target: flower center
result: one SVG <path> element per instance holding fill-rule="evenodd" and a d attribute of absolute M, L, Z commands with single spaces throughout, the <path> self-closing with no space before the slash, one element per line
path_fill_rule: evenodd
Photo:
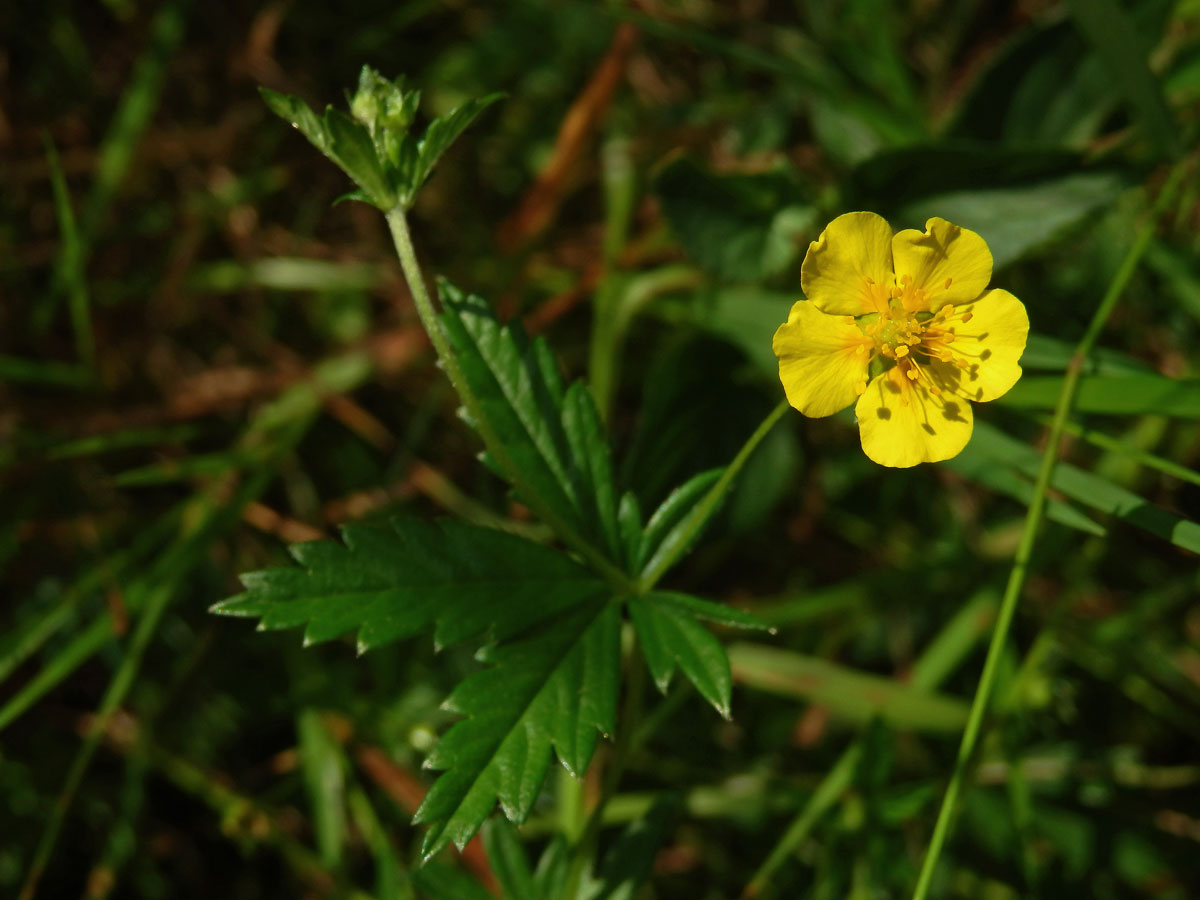
<path fill-rule="evenodd" d="M 900 286 L 893 288 L 878 313 L 862 318 L 858 323 L 864 334 L 855 352 L 868 356 L 868 363 L 878 357 L 891 362 L 889 376 L 898 386 L 908 387 L 910 383 L 921 382 L 928 391 L 936 396 L 943 391 L 926 367 L 930 361 L 937 360 L 960 369 L 968 369 L 969 361 L 951 348 L 957 338 L 953 326 L 971 320 L 972 313 L 957 310 L 949 303 L 934 313 L 924 311 L 926 291 L 915 285 L 910 275 L 900 277 Z M 859 396 L 865 392 L 867 381 L 865 377 L 856 387 Z M 903 405 L 909 404 L 906 392 L 900 398 Z M 943 373 L 938 380 L 946 383 L 947 377 Z"/>

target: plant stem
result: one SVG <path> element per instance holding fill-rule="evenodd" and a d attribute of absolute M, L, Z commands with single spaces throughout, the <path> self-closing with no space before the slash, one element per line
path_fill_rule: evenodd
<path fill-rule="evenodd" d="M 438 359 L 467 410 L 480 423 L 480 427 L 487 427 L 478 414 L 478 405 L 443 331 L 431 296 L 428 290 L 415 252 L 403 207 L 398 206 L 385 214 L 403 272 L 411 293 L 421 322 L 434 346 Z"/>
<path fill-rule="evenodd" d="M 990 700 L 1005 642 L 1024 584 L 1057 459 L 1060 442 L 1086 360 L 1148 246 L 1160 214 L 1174 194 L 1186 167 L 1179 163 L 1169 176 L 1148 218 L 1128 251 L 1070 360 L 1056 406 L 1020 540 L 992 634 L 987 655 L 952 772 L 913 895 L 913 900 L 925 900 L 948 833 L 959 796 L 963 789 Z"/>
<path fill-rule="evenodd" d="M 743 467 L 758 446 L 790 406 L 784 399 L 768 415 L 747 440 L 716 483 L 692 509 L 650 560 L 644 569 L 638 582 L 638 593 L 649 592 L 661 577 L 669 570 L 695 539 L 714 513 Z"/>

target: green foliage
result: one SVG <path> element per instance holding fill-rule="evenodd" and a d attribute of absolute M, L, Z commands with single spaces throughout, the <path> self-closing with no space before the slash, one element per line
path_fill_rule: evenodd
<path fill-rule="evenodd" d="M 442 155 L 486 108 L 504 96 L 498 93 L 466 102 L 445 116 L 433 119 L 419 139 L 410 133 L 421 93 L 405 89 L 403 77 L 391 82 L 366 65 L 361 71 L 358 88 L 350 103 L 353 118 L 329 106 L 320 119 L 301 99 L 261 87 L 263 99 L 274 113 L 291 124 L 354 181 L 366 200 L 385 212 L 399 206 L 407 209 L 430 175 Z"/>
<path fill-rule="evenodd" d="M 552 746 L 570 771 L 583 773 L 596 746 L 597 730 L 612 734 L 616 726 L 619 621 L 616 608 L 601 601 L 588 601 L 540 632 L 489 649 L 484 658 L 491 668 L 470 676 L 454 690 L 447 702 L 450 709 L 468 716 L 445 733 L 426 762 L 429 767 L 446 770 L 430 791 L 416 815 L 416 822 L 432 823 L 422 845 L 422 856 L 427 859 L 452 840 L 461 848 L 477 830 L 498 799 L 508 818 L 519 823 L 528 816 L 545 780 Z"/>
<path fill-rule="evenodd" d="M 697 264 L 726 280 L 756 281 L 780 274 L 795 261 L 801 248 L 798 237 L 812 227 L 814 215 L 792 174 L 784 170 L 758 175 L 712 175 L 687 158 L 680 158 L 657 174 L 655 187 L 667 218 L 687 251 Z"/>
<path fill-rule="evenodd" d="M 397 519 L 386 525 L 352 525 L 343 530 L 344 543 L 318 542 L 294 545 L 291 551 L 300 565 L 243 575 L 246 592 L 216 605 L 213 611 L 226 615 L 258 617 L 265 629 L 305 627 L 305 643 L 312 644 L 356 632 L 360 652 L 431 630 L 436 645 L 444 647 L 484 635 L 502 641 L 572 610 L 575 605 L 601 597 L 608 591 L 604 583 L 566 556 L 514 535 L 450 520 L 430 524 L 415 519 Z"/>
<path fill-rule="evenodd" d="M 188 0 L 107 0 L 85 15 L 64 0 L 0 6 L 9 79 L 0 241 L 3 298 L 0 566 L 11 602 L 0 604 L 0 895 L 47 897 L 329 896 L 357 900 L 594 900 L 911 896 L 949 774 L 963 787 L 925 896 L 1185 899 L 1200 873 L 1188 822 L 1197 819 L 1196 553 L 1200 551 L 1196 381 L 1200 318 L 1195 159 L 1200 17 L 1195 3 L 1062 0 L 1013 16 L 1011 3 L 668 4 L 671 13 L 576 1 L 287 4 L 216 18 Z M 771 336 L 800 294 L 799 261 L 826 221 L 851 208 L 879 210 L 899 229 L 938 215 L 982 232 L 998 262 L 993 282 L 1024 300 L 1034 327 L 1014 390 L 977 410 L 974 437 L 964 454 L 940 465 L 885 473 L 863 458 L 850 414 L 808 421 L 782 409 Z M 988 690 L 971 752 L 954 752 L 982 672 Z M 265 635 L 204 613 L 246 571 L 245 590 L 219 609 L 258 620 Z M 312 108 L 291 96 L 339 98 L 347 72 L 360 74 L 342 110 Z M 402 262 L 406 291 L 373 212 L 338 195 L 382 208 Z M 294 124 L 334 166 L 276 125 L 274 113 Z M 508 102 L 466 140 L 501 87 Z M 433 295 L 418 259 L 450 279 Z M 727 631 L 778 628 L 735 643 Z M 410 73 L 391 81 L 362 61 Z"/>
<path fill-rule="evenodd" d="M 484 439 L 488 451 L 484 461 L 515 487 L 519 499 L 552 523 L 602 548 L 609 558 L 620 562 L 624 554 L 617 518 L 617 501 L 608 446 L 593 402 L 586 386 L 578 382 L 566 389 L 545 341 L 529 341 L 517 323 L 501 327 L 486 299 L 461 292 L 443 280 L 440 290 L 445 310 L 442 321 L 471 393 L 478 399 L 482 421 L 471 423 Z"/>

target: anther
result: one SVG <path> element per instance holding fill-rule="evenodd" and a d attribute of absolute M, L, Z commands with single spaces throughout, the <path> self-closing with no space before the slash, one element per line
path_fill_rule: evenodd
<path fill-rule="evenodd" d="M 953 281 L 952 277 L 947 277 L 947 278 L 944 284 L 944 289 L 949 289 Z"/>
<path fill-rule="evenodd" d="M 961 319 L 963 323 L 969 322 L 973 316 L 973 313 L 967 312 L 962 315 Z"/>

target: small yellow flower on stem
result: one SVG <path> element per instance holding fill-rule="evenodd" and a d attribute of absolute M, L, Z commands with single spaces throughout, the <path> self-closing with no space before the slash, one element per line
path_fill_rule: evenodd
<path fill-rule="evenodd" d="M 885 219 L 871 212 L 852 212 L 834 219 L 809 249 L 802 266 L 801 283 L 806 299 L 793 304 L 787 321 L 774 334 L 773 349 L 779 360 L 781 381 L 790 404 L 806 416 L 823 418 L 854 404 L 864 453 L 882 466 L 905 467 L 952 458 L 966 446 L 974 426 L 970 401 L 989 401 L 1006 393 L 1021 376 L 1019 360 L 1025 348 L 1029 324 L 1024 305 L 1008 291 L 987 288 L 993 265 L 992 255 L 980 235 L 939 218 L 928 219 L 924 233 L 909 229 L 894 234 Z"/>

